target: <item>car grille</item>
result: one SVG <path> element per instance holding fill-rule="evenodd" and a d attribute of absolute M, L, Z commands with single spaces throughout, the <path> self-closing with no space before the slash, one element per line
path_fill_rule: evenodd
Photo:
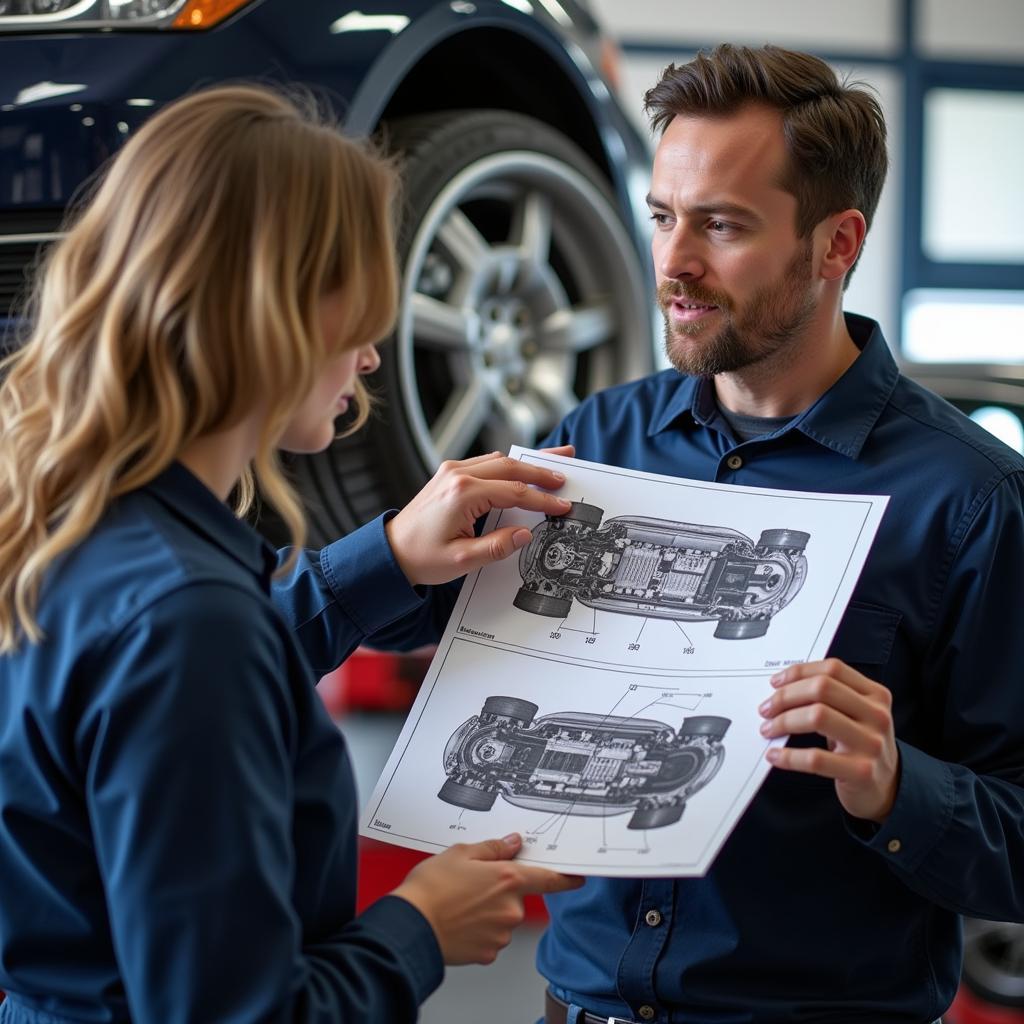
<path fill-rule="evenodd" d="M 57 238 L 63 215 L 63 210 L 28 210 L 24 211 L 7 211 L 0 214 L 0 318 L 10 317 L 16 314 L 27 293 L 31 272 L 38 258 L 47 245 Z"/>

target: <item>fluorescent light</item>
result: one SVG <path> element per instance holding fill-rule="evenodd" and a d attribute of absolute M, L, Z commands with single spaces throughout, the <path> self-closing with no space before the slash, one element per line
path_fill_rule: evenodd
<path fill-rule="evenodd" d="M 907 293 L 904 300 L 903 317 L 902 352 L 905 358 L 918 362 L 1024 363 L 1024 291 L 1014 291 L 957 289 L 917 289 Z"/>
<path fill-rule="evenodd" d="M 76 93 L 85 90 L 87 86 L 81 83 L 57 83 L 49 81 L 44 81 L 21 89 L 16 96 L 14 101 L 15 105 L 25 105 L 42 100 Z"/>
<path fill-rule="evenodd" d="M 330 25 L 330 33 L 337 34 L 352 31 L 387 31 L 393 34 L 399 33 L 409 24 L 410 18 L 404 15 L 369 15 L 359 11 L 352 11 Z"/>
<path fill-rule="evenodd" d="M 1010 447 L 1019 453 L 1024 454 L 1024 426 L 1019 417 L 1009 410 L 996 406 L 985 406 L 975 410 L 969 415 L 972 419 Z"/>

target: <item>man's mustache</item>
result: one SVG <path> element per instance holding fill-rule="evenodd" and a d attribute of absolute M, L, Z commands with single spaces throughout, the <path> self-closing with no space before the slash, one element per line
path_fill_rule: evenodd
<path fill-rule="evenodd" d="M 689 284 L 685 285 L 677 281 L 666 281 L 659 285 L 657 291 L 658 302 L 662 308 L 666 308 L 672 301 L 680 301 L 688 303 L 719 307 L 723 310 L 729 311 L 729 301 L 727 296 L 697 284 Z"/>

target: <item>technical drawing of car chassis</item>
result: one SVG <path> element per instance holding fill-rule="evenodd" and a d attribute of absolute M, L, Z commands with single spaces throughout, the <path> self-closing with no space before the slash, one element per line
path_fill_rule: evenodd
<path fill-rule="evenodd" d="M 549 516 L 533 530 L 533 539 L 520 553 L 519 569 L 523 582 L 513 602 L 518 609 L 540 615 L 563 618 L 569 613 L 573 598 L 592 608 L 645 617 L 697 621 L 717 620 L 714 636 L 720 639 L 747 639 L 764 636 L 774 615 L 792 600 L 802 586 L 808 568 L 804 549 L 811 535 L 790 529 L 764 529 L 757 542 L 733 529 L 633 516 L 614 517 L 601 526 L 604 510 L 577 501 L 564 516 Z"/>
<path fill-rule="evenodd" d="M 714 715 L 685 718 L 677 731 L 662 721 L 578 712 L 555 713 L 535 719 L 538 705 L 514 696 L 490 696 L 479 712 L 454 731 L 443 753 L 446 779 L 437 796 L 447 803 L 469 810 L 490 811 L 499 793 L 508 803 L 532 810 L 588 816 L 607 816 L 632 811 L 628 829 L 647 829 L 668 826 L 680 820 L 688 798 L 708 784 L 722 765 L 725 753 L 722 740 L 732 720 Z"/>

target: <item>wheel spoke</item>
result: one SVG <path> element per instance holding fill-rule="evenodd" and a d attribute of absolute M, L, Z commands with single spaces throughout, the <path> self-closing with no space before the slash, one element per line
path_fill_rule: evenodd
<path fill-rule="evenodd" d="M 418 292 L 414 292 L 411 298 L 411 306 L 413 322 L 413 333 L 416 343 L 430 349 L 446 351 L 466 350 L 471 347 L 469 335 L 469 320 L 464 310 Z"/>
<path fill-rule="evenodd" d="M 491 410 L 492 400 L 490 391 L 481 380 L 473 380 L 464 390 L 453 395 L 446 404 L 431 431 L 434 446 L 441 460 L 463 458 L 485 422 Z"/>
<path fill-rule="evenodd" d="M 530 375 L 529 389 L 550 413 L 550 422 L 545 422 L 539 426 L 543 430 L 553 427 L 575 408 L 579 400 L 568 384 L 563 373 L 541 373 L 535 372 Z"/>
<path fill-rule="evenodd" d="M 541 325 L 540 342 L 542 348 L 555 351 L 579 353 L 595 347 L 610 340 L 615 327 L 614 315 L 608 305 L 601 301 L 557 311 L 549 315 Z"/>
<path fill-rule="evenodd" d="M 531 191 L 526 193 L 516 212 L 517 223 L 513 230 L 513 238 L 518 240 L 518 246 L 524 258 L 538 263 L 547 264 L 550 252 L 552 217 L 550 199 L 539 191 Z"/>
<path fill-rule="evenodd" d="M 438 232 L 437 238 L 455 262 L 465 271 L 471 272 L 480 266 L 490 249 L 490 245 L 467 216 L 459 208 L 454 208 L 446 217 Z"/>
<path fill-rule="evenodd" d="M 515 397 L 501 390 L 495 397 L 495 405 L 501 421 L 494 431 L 500 439 L 496 446 L 506 451 L 511 445 L 516 444 L 531 448 L 536 442 L 540 427 L 539 416 L 524 397 Z"/>

